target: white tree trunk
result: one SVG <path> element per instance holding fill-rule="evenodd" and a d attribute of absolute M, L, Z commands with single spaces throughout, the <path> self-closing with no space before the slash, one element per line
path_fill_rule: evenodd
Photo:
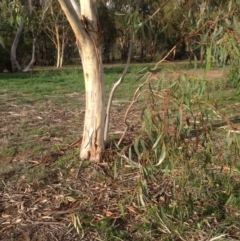
<path fill-rule="evenodd" d="M 13 73 L 15 71 L 20 71 L 21 69 L 21 68 L 17 60 L 16 53 L 16 52 L 18 45 L 24 25 L 24 21 L 22 19 L 17 30 L 17 32 L 15 36 L 14 40 L 12 44 L 11 51 L 11 61 L 12 69 Z"/>
<path fill-rule="evenodd" d="M 61 52 L 61 45 L 60 40 L 59 29 L 57 25 L 55 24 L 56 41 L 57 55 L 57 60 L 56 67 L 59 68 L 60 68 L 60 64 Z"/>
<path fill-rule="evenodd" d="M 99 29 L 96 7 L 96 0 L 80 0 L 81 10 L 78 4 L 73 0 L 66 1 L 64 0 L 58 0 L 75 34 L 79 51 L 82 61 L 84 75 L 86 95 L 86 107 L 84 125 L 83 136 L 80 154 L 80 159 L 87 159 L 98 162 L 101 161 L 104 150 L 104 122 L 105 118 L 104 97 L 104 86 L 102 66 L 101 51 Z"/>
<path fill-rule="evenodd" d="M 62 67 L 63 63 L 64 56 L 65 44 L 65 36 L 63 36 L 61 47 L 60 63 L 60 69 Z"/>
<path fill-rule="evenodd" d="M 36 40 L 34 37 L 33 41 L 32 52 L 32 57 L 28 65 L 23 71 L 24 72 L 28 72 L 30 67 L 32 66 L 35 60 L 35 44 Z"/>

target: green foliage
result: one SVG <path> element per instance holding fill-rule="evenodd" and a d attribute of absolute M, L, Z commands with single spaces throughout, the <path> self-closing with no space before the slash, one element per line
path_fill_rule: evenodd
<path fill-rule="evenodd" d="M 11 64 L 10 59 L 9 55 L 10 57 L 9 49 L 8 51 L 7 46 L 3 47 L 5 46 L 0 46 L 0 53 L 1 57 L 0 62 L 0 72 L 3 72 L 5 69 L 9 71 L 10 73 L 11 71 Z"/>
<path fill-rule="evenodd" d="M 114 17 L 114 13 L 109 10 L 104 4 L 100 3 L 98 7 L 98 12 L 100 25 L 101 33 L 102 49 L 103 59 L 105 62 L 109 62 L 112 53 L 112 49 L 117 37 L 117 31 Z"/>
<path fill-rule="evenodd" d="M 134 142 L 134 149 L 138 156 L 139 160 L 143 159 L 154 166 L 159 166 L 165 159 L 169 160 L 166 162 L 171 166 L 176 158 L 176 157 L 184 159 L 194 154 L 194 150 L 190 148 L 185 138 L 190 138 L 204 127 L 210 115 L 214 115 L 211 110 L 206 110 L 208 106 L 204 99 L 203 93 L 204 93 L 206 86 L 206 82 L 201 77 L 193 76 L 188 76 L 184 74 L 179 76 L 176 80 L 168 82 L 165 79 L 165 75 L 162 75 L 158 83 L 149 81 L 146 85 L 147 88 L 143 92 L 145 107 L 142 113 L 143 122 L 141 136 Z M 141 145 L 141 150 L 147 150 L 147 154 L 140 153 L 139 149 Z M 208 136 L 207 130 L 203 131 L 202 135 Z M 185 154 L 181 151 L 186 150 Z M 198 109 L 197 113 L 194 112 Z"/>
<path fill-rule="evenodd" d="M 4 49 L 4 42 L 1 36 L 0 37 L 0 46 L 1 44 Z"/>
<path fill-rule="evenodd" d="M 23 7 L 21 3 L 21 1 L 15 0 L 10 1 L 4 0 L 0 2 L 0 7 L 2 14 L 2 16 L 5 17 L 5 22 L 7 17 L 9 22 L 13 27 L 14 25 L 16 28 L 22 19 L 22 15 Z"/>
<path fill-rule="evenodd" d="M 146 215 L 149 223 L 159 226 L 166 237 L 162 240 L 176 240 L 189 229 L 185 225 L 191 217 L 196 216 L 196 229 L 202 229 L 206 224 L 211 226 L 215 219 L 223 221 L 230 218 L 226 210 L 233 204 L 235 209 L 238 196 L 234 190 L 239 186 L 238 177 L 238 161 L 240 157 L 240 141 L 238 132 L 232 129 L 232 119 L 222 113 L 213 103 L 215 97 L 208 93 L 214 89 L 221 88 L 218 81 L 210 81 L 200 76 L 181 74 L 176 78 L 169 79 L 169 74 L 160 73 L 156 82 L 156 71 L 151 71 L 147 80 L 139 91 L 139 100 L 143 108 L 141 129 L 126 152 L 128 163 L 137 169 L 139 175 L 134 195 L 136 203 L 149 211 L 149 203 L 155 198 L 151 196 L 151 190 L 159 184 L 159 176 L 163 177 L 162 182 L 170 183 L 167 189 L 160 189 L 158 194 L 163 196 L 160 208 L 152 206 L 155 212 L 151 212 Z M 201 220 L 200 213 L 207 216 L 207 220 Z"/>
<path fill-rule="evenodd" d="M 218 45 L 215 51 L 220 60 L 222 65 L 229 64 L 230 64 L 230 67 L 228 76 L 229 78 L 232 82 L 235 87 L 236 87 L 237 93 L 240 93 L 240 89 L 239 70 L 240 56 L 239 45 L 238 40 L 240 36 L 240 32 L 238 31 L 239 25 L 235 22 L 237 21 L 234 17 L 233 22 L 234 22 L 233 26 L 233 30 L 228 31 L 223 34 L 222 38 L 218 41 Z"/>

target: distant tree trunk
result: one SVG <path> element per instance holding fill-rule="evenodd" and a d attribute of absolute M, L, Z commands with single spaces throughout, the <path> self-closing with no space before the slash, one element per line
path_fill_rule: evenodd
<path fill-rule="evenodd" d="M 60 38 L 59 29 L 57 25 L 55 25 L 56 42 L 57 55 L 57 59 L 56 66 L 58 68 L 62 67 L 60 66 L 61 52 L 61 47 Z"/>
<path fill-rule="evenodd" d="M 47 21 L 52 21 L 52 24 L 45 23 L 45 32 L 50 39 L 53 43 L 56 49 L 56 68 L 58 68 L 62 67 L 62 56 L 61 58 L 62 52 L 61 35 L 61 31 L 60 31 L 63 25 L 59 24 L 59 22 L 63 14 L 61 10 L 55 8 L 55 5 L 51 4 L 50 5 L 49 9 L 50 9 L 49 13 L 50 15 L 48 16 L 50 20 Z"/>
<path fill-rule="evenodd" d="M 21 68 L 17 60 L 16 52 L 18 45 L 23 29 L 24 25 L 24 21 L 22 19 L 17 30 L 17 32 L 14 39 L 11 49 L 11 60 L 12 70 L 13 72 L 20 71 L 21 71 Z"/>
<path fill-rule="evenodd" d="M 34 37 L 33 41 L 32 52 L 32 57 L 28 65 L 23 71 L 24 72 L 28 72 L 31 66 L 34 64 L 35 60 L 35 44 L 36 40 Z"/>
<path fill-rule="evenodd" d="M 61 47 L 60 60 L 60 64 L 59 62 L 60 66 L 61 68 L 63 64 L 64 54 L 66 42 L 66 36 L 65 29 L 63 26 L 62 32 Z"/>
<path fill-rule="evenodd" d="M 63 27 L 63 32 L 61 42 L 61 49 L 60 54 L 59 67 L 61 68 L 63 64 L 64 56 L 64 54 L 66 42 L 65 30 Z"/>
<path fill-rule="evenodd" d="M 100 31 L 97 16 L 96 4 L 97 5 L 96 0 L 80 0 L 81 10 L 79 4 L 74 0 L 58 0 L 76 36 L 78 49 L 81 57 L 85 82 L 86 106 L 83 135 L 82 143 L 80 153 L 80 159 L 87 159 L 98 162 L 101 161 L 104 150 L 104 123 L 105 119 L 104 96 L 104 87 L 100 40 Z"/>
<path fill-rule="evenodd" d="M 60 61 L 59 65 L 60 67 L 61 68 L 63 64 L 64 55 L 65 43 L 65 39 L 63 38 L 61 46 L 61 50 Z"/>
<path fill-rule="evenodd" d="M 128 55 L 128 45 L 129 41 L 128 40 L 128 36 L 123 34 L 122 32 L 122 35 L 120 39 L 121 53 L 121 59 L 123 60 L 127 59 Z"/>

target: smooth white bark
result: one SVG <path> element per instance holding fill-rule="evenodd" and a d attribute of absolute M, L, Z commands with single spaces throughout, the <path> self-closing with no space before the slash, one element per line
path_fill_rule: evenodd
<path fill-rule="evenodd" d="M 21 69 L 21 68 L 17 60 L 16 52 L 20 38 L 23 30 L 24 24 L 24 20 L 21 20 L 21 21 L 17 30 L 14 40 L 12 44 L 11 51 L 11 59 L 12 71 L 20 71 Z"/>
<path fill-rule="evenodd" d="M 59 29 L 57 25 L 55 25 L 55 32 L 56 42 L 57 56 L 57 60 L 56 67 L 58 68 L 62 67 L 60 66 L 61 52 L 61 46 L 59 33 Z"/>
<path fill-rule="evenodd" d="M 62 39 L 61 51 L 60 56 L 60 60 L 59 67 L 61 68 L 63 64 L 64 55 L 65 45 L 65 38 Z"/>
<path fill-rule="evenodd" d="M 24 68 L 23 72 L 28 72 L 30 68 L 33 64 L 35 60 L 35 45 L 36 39 L 33 39 L 32 53 L 32 57 L 29 63 L 25 69 Z"/>
<path fill-rule="evenodd" d="M 99 29 L 96 6 L 96 0 L 80 0 L 81 9 L 74 0 L 69 1 L 59 0 L 59 2 L 75 34 L 77 40 L 77 44 L 82 62 L 85 83 L 86 97 L 86 105 L 83 135 L 80 153 L 81 159 L 87 159 L 98 162 L 101 161 L 104 150 L 104 122 L 105 118 L 104 97 L 104 86 L 102 66 L 101 51 Z"/>
<path fill-rule="evenodd" d="M 60 4 L 62 9 L 66 16 L 73 30 L 78 41 L 82 42 L 83 43 L 87 37 L 87 33 L 86 33 L 82 24 L 81 17 L 78 12 L 76 12 L 74 5 L 77 4 L 75 0 L 66 1 L 64 0 L 58 0 Z M 89 1 L 91 0 L 87 0 L 85 1 Z M 79 8 L 76 9 L 80 9 L 80 6 Z"/>

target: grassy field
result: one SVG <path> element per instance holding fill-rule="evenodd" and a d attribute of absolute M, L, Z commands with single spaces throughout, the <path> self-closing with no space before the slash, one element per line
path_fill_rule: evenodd
<path fill-rule="evenodd" d="M 83 125 L 84 111 L 84 85 L 81 69 L 71 67 L 61 70 L 36 70 L 29 73 L 10 74 L 6 73 L 0 75 L 0 223 L 0 240 L 18 241 L 37 240 L 41 241 L 60 240 L 132 240 L 136 241 L 149 240 L 177 241 L 202 240 L 240 240 L 240 147 L 239 142 L 240 98 L 222 70 L 216 69 L 204 75 L 204 71 L 189 69 L 178 70 L 179 66 L 164 66 L 167 70 L 164 75 L 162 70 L 153 73 L 142 89 L 138 100 L 129 113 L 128 121 L 129 129 L 122 144 L 118 147 L 117 143 L 124 129 L 124 115 L 132 100 L 136 88 L 146 80 L 142 76 L 146 71 L 142 65 L 134 65 L 130 69 L 125 81 L 117 91 L 112 108 L 110 131 L 110 138 L 105 157 L 105 162 L 99 165 L 80 161 L 78 155 L 78 149 Z M 106 98 L 114 82 L 120 77 L 124 66 L 118 65 L 104 67 L 106 90 Z M 188 83 L 196 82 L 203 83 L 195 76 L 200 76 L 207 84 L 202 100 L 198 98 L 193 85 L 188 88 Z M 190 81 L 182 77 L 175 86 L 173 79 L 182 71 L 182 76 L 191 75 Z M 156 157 L 167 156 L 159 166 L 154 161 Z M 188 121 L 193 128 L 185 135 L 185 129 Z M 193 109 L 187 110 L 189 97 Z M 159 123 L 155 122 L 159 113 Z M 161 131 L 165 137 L 160 138 Z M 163 153 L 163 145 L 167 153 Z M 182 105 L 185 111 L 182 115 Z M 164 117 L 165 112 L 169 118 Z"/>

